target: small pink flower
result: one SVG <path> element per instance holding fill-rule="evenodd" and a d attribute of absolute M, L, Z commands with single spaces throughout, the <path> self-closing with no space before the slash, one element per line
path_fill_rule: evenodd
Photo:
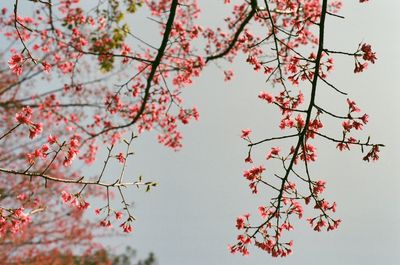
<path fill-rule="evenodd" d="M 350 112 L 359 112 L 361 111 L 356 104 L 355 101 L 351 100 L 348 97 L 347 99 L 347 104 L 348 102 Z"/>
<path fill-rule="evenodd" d="M 123 223 L 119 226 L 123 228 L 123 232 L 127 233 L 131 233 L 133 230 L 133 229 L 129 222 L 125 222 Z"/>
<path fill-rule="evenodd" d="M 352 127 L 351 123 L 348 121 L 344 121 L 342 124 L 343 127 L 345 131 L 350 132 L 350 131 Z"/>
<path fill-rule="evenodd" d="M 253 163 L 253 161 L 250 155 L 248 155 L 245 160 L 245 163 Z"/>
<path fill-rule="evenodd" d="M 42 62 L 42 64 L 44 72 L 49 73 L 50 73 L 51 69 L 51 65 L 50 64 L 46 62 Z"/>
<path fill-rule="evenodd" d="M 120 153 L 115 157 L 118 159 L 121 164 L 123 164 L 125 162 L 125 158 L 123 154 L 121 153 Z"/>
<path fill-rule="evenodd" d="M 100 226 L 107 227 L 108 228 L 112 227 L 112 225 L 110 221 L 111 220 L 107 220 L 103 219 L 105 220 L 100 221 Z"/>
<path fill-rule="evenodd" d="M 121 213 L 123 212 L 118 212 L 120 211 L 116 212 L 115 213 L 115 217 L 118 221 L 119 220 L 121 219 L 123 214 Z"/>
<path fill-rule="evenodd" d="M 280 149 L 279 147 L 273 147 L 269 153 L 267 155 L 266 159 L 268 160 L 279 155 Z"/>
<path fill-rule="evenodd" d="M 260 216 L 264 219 L 266 219 L 268 217 L 269 213 L 266 209 L 266 207 L 262 206 L 261 206 L 258 208 Z"/>
<path fill-rule="evenodd" d="M 363 55 L 363 59 L 367 61 L 369 61 L 374 64 L 376 59 L 377 59 L 375 54 L 376 53 L 372 52 L 371 45 L 364 43 L 361 48 L 361 50 L 364 54 Z"/>
<path fill-rule="evenodd" d="M 224 77 L 225 75 L 224 81 L 230 81 L 232 78 L 234 74 L 233 71 L 229 70 L 228 71 L 224 71 Z"/>
<path fill-rule="evenodd" d="M 356 62 L 355 64 L 354 73 L 359 73 L 364 71 L 364 69 L 366 69 L 368 65 L 367 63 L 363 63 L 363 64 L 359 62 Z"/>
<path fill-rule="evenodd" d="M 368 122 L 368 118 L 370 117 L 366 114 L 365 114 L 360 118 L 364 124 L 367 124 Z"/>
<path fill-rule="evenodd" d="M 305 126 L 305 122 L 303 118 L 299 113 L 296 118 L 295 119 L 295 120 L 297 123 L 296 127 L 300 129 L 304 127 Z"/>
<path fill-rule="evenodd" d="M 24 62 L 24 58 L 22 54 L 14 54 L 11 58 L 8 63 L 11 70 L 18 75 L 18 76 L 22 74 L 22 65 Z"/>
<path fill-rule="evenodd" d="M 57 137 L 50 134 L 48 137 L 48 143 L 52 145 L 53 144 L 57 142 Z"/>
<path fill-rule="evenodd" d="M 320 180 L 316 182 L 313 189 L 313 193 L 316 195 L 322 193 L 324 191 L 325 187 L 326 181 L 325 181 Z"/>
<path fill-rule="evenodd" d="M 265 168 L 262 166 L 258 166 L 253 168 L 248 171 L 244 171 L 244 172 L 243 176 L 250 181 L 254 181 L 258 178 L 260 178 L 263 171 L 265 171 Z"/>
<path fill-rule="evenodd" d="M 41 133 L 43 129 L 43 127 L 41 123 L 32 123 L 29 130 L 29 138 L 33 139 L 35 137 Z"/>
<path fill-rule="evenodd" d="M 62 191 L 61 195 L 62 193 L 61 197 L 64 203 L 66 203 L 72 200 L 73 196 L 69 193 L 65 191 Z"/>
<path fill-rule="evenodd" d="M 249 129 L 245 129 L 241 131 L 243 132 L 242 133 L 241 138 L 243 138 L 243 139 L 248 137 L 252 131 Z"/>
<path fill-rule="evenodd" d="M 337 144 L 337 148 L 341 151 L 346 150 L 344 149 L 350 150 L 349 145 L 346 143 L 342 142 Z"/>
<path fill-rule="evenodd" d="M 19 200 L 23 201 L 27 199 L 29 197 L 24 193 L 22 193 L 18 195 L 17 198 Z"/>
<path fill-rule="evenodd" d="M 258 98 L 262 99 L 268 102 L 269 103 L 273 103 L 274 101 L 274 97 L 270 94 L 268 92 L 262 91 L 258 96 Z"/>
<path fill-rule="evenodd" d="M 332 211 L 332 212 L 336 212 L 336 209 L 337 205 L 335 201 L 330 208 Z"/>
<path fill-rule="evenodd" d="M 30 122 L 31 117 L 33 112 L 31 108 L 28 106 L 29 107 L 24 107 L 20 112 L 16 114 L 16 120 L 21 124 L 29 124 Z"/>
<path fill-rule="evenodd" d="M 77 197 L 75 202 L 74 200 L 75 203 L 72 204 L 77 207 L 80 210 L 85 210 L 90 207 L 90 204 L 82 199 L 82 197 L 80 201 Z"/>
<path fill-rule="evenodd" d="M 357 130 L 362 130 L 363 128 L 363 124 L 357 121 L 353 121 L 352 127 L 356 129 Z"/>
<path fill-rule="evenodd" d="M 237 218 L 236 221 L 236 228 L 239 230 L 244 229 L 245 225 L 245 218 L 242 216 L 241 216 Z"/>

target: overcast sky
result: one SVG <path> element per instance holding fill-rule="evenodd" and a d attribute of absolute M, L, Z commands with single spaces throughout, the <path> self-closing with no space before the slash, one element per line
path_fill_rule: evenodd
<path fill-rule="evenodd" d="M 319 160 L 311 168 L 314 177 L 327 180 L 326 199 L 338 202 L 337 216 L 344 221 L 338 231 L 315 233 L 303 220 L 287 236 L 294 239 L 294 254 L 284 259 L 275 259 L 256 249 L 250 249 L 251 256 L 231 255 L 227 250 L 227 244 L 233 243 L 236 235 L 234 224 L 236 216 L 249 212 L 255 214 L 261 199 L 252 195 L 241 172 L 248 167 L 243 161 L 247 150 L 245 144 L 239 137 L 241 129 L 250 127 L 259 138 L 279 134 L 277 113 L 275 109 L 257 100 L 257 92 L 266 89 L 263 78 L 254 74 L 242 60 L 238 60 L 234 67 L 236 73 L 233 82 L 223 83 L 223 77 L 216 67 L 209 67 L 192 87 L 185 89 L 185 102 L 194 104 L 199 108 L 201 120 L 184 128 L 184 148 L 179 152 L 172 152 L 157 144 L 154 135 L 150 134 L 137 140 L 135 148 L 136 154 L 130 166 L 132 174 L 141 174 L 161 184 L 151 194 L 142 194 L 132 191 L 131 198 L 135 200 L 135 210 L 138 217 L 133 234 L 112 244 L 121 246 L 129 245 L 138 250 L 140 257 L 153 250 L 161 265 L 278 264 L 333 264 L 400 264 L 400 221 L 398 165 L 400 161 L 398 154 L 400 130 L 398 100 L 400 95 L 399 91 L 400 57 L 398 52 L 400 19 L 398 15 L 400 1 L 373 1 L 362 5 L 355 1 L 345 1 L 342 13 L 346 20 L 328 18 L 327 24 L 326 41 L 327 48 L 353 52 L 361 41 L 370 43 L 377 53 L 378 61 L 362 74 L 354 75 L 352 58 L 336 57 L 336 69 L 330 79 L 340 88 L 349 92 L 349 97 L 355 100 L 362 109 L 370 115 L 370 121 L 363 134 L 388 146 L 381 151 L 381 160 L 376 163 L 365 163 L 359 150 L 339 154 L 334 144 L 321 140 L 317 143 Z M 318 100 L 336 112 L 345 111 L 345 97 L 335 95 L 324 86 L 318 92 Z M 221 20 L 222 5 L 213 1 L 201 1 L 202 19 L 210 24 Z M 330 132 L 334 136 L 340 136 L 340 128 Z"/>
<path fill-rule="evenodd" d="M 297 224 L 295 231 L 287 233 L 287 237 L 294 238 L 294 252 L 289 258 L 275 259 L 257 249 L 251 248 L 249 258 L 230 254 L 226 246 L 236 240 L 235 218 L 245 212 L 256 213 L 261 201 L 259 197 L 252 195 L 241 172 L 249 167 L 243 162 L 247 151 L 245 142 L 240 139 L 240 131 L 245 128 L 252 128 L 257 139 L 281 134 L 278 128 L 279 115 L 273 107 L 256 99 L 259 91 L 273 89 L 265 86 L 263 75 L 256 75 L 240 57 L 232 67 L 235 71 L 234 80 L 228 83 L 224 82 L 222 72 L 215 66 L 208 67 L 194 85 L 186 89 L 184 95 L 187 105 L 196 105 L 200 112 L 200 121 L 184 127 L 184 148 L 176 153 L 157 144 L 154 133 L 145 134 L 135 142 L 135 154 L 128 169 L 131 175 L 141 175 L 160 184 L 153 192 L 144 194 L 133 189 L 127 190 L 130 199 L 135 201 L 135 214 L 138 218 L 134 233 L 125 238 L 100 240 L 104 244 L 119 250 L 128 245 L 136 249 L 142 258 L 150 251 L 154 252 L 161 265 L 179 265 L 306 264 L 311 265 L 328 264 L 383 264 L 388 265 L 400 263 L 400 197 L 398 192 L 400 181 L 398 175 L 400 136 L 398 100 L 400 96 L 399 88 L 400 56 L 398 52 L 400 19 L 398 15 L 400 1 L 382 0 L 372 0 L 366 4 L 360 4 L 355 0 L 345 0 L 342 13 L 347 19 L 328 18 L 326 26 L 326 48 L 353 52 L 361 41 L 369 43 L 377 53 L 378 61 L 362 74 L 353 75 L 354 60 L 344 57 L 336 57 L 336 68 L 330 80 L 343 90 L 365 111 L 370 115 L 370 122 L 362 134 L 366 137 L 370 135 L 373 141 L 386 144 L 378 163 L 364 163 L 359 150 L 343 153 L 337 151 L 334 144 L 321 140 L 317 144 L 319 159 L 311 168 L 314 178 L 327 180 L 326 199 L 338 202 L 337 216 L 343 220 L 339 231 L 315 233 L 304 221 Z M 202 21 L 211 25 L 220 23 L 227 10 L 220 1 L 199 1 L 202 9 Z M 318 91 L 317 100 L 323 105 L 339 113 L 346 111 L 345 98 L 322 86 Z M 159 31 L 150 30 L 146 24 L 135 24 L 131 25 L 149 36 L 158 36 Z M 340 127 L 326 126 L 337 129 L 328 132 L 334 136 L 340 137 Z M 265 154 L 270 146 L 260 148 L 260 154 Z M 157 45 L 158 39 L 151 39 L 150 42 Z"/>

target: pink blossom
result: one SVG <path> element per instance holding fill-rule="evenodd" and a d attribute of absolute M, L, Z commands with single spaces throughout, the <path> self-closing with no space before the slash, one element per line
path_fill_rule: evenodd
<path fill-rule="evenodd" d="M 48 137 L 48 143 L 51 145 L 57 142 L 57 137 L 50 134 Z"/>
<path fill-rule="evenodd" d="M 46 62 L 42 62 L 42 67 L 43 65 L 44 72 L 49 73 L 50 73 L 51 69 L 51 65 L 50 64 Z"/>
<path fill-rule="evenodd" d="M 250 153 L 245 159 L 245 163 L 253 163 L 253 161 L 250 155 Z"/>
<path fill-rule="evenodd" d="M 248 137 L 252 131 L 249 129 L 245 129 L 241 131 L 243 132 L 242 133 L 241 138 L 243 138 L 243 139 Z"/>
<path fill-rule="evenodd" d="M 20 110 L 20 112 L 16 114 L 16 120 L 21 124 L 29 124 L 30 122 L 31 117 L 33 112 L 31 108 L 29 106 L 27 107 L 23 107 L 21 112 Z"/>
<path fill-rule="evenodd" d="M 268 160 L 279 155 L 280 149 L 279 147 L 273 147 L 267 155 L 266 158 Z"/>
<path fill-rule="evenodd" d="M 121 153 L 120 152 L 117 156 L 118 161 L 122 164 L 125 162 L 125 158 L 123 154 Z"/>
<path fill-rule="evenodd" d="M 64 203 L 66 203 L 72 200 L 73 196 L 69 193 L 65 191 L 63 191 L 62 190 L 61 197 Z"/>
<path fill-rule="evenodd" d="M 133 230 L 133 229 L 129 222 L 125 222 L 123 223 L 119 226 L 123 228 L 123 232 L 127 233 L 131 233 Z"/>
<path fill-rule="evenodd" d="M 101 221 L 100 222 L 100 226 L 110 228 L 112 227 L 112 225 L 110 221 L 111 220 L 107 220 L 105 219 Z"/>
<path fill-rule="evenodd" d="M 24 58 L 22 54 L 14 54 L 11 58 L 8 63 L 10 68 L 12 71 L 12 72 L 17 74 L 18 76 L 22 74 L 22 65 L 24 62 Z"/>
<path fill-rule="evenodd" d="M 115 217 L 118 221 L 119 220 L 122 218 L 122 212 L 118 211 L 116 212 L 115 213 Z"/>
<path fill-rule="evenodd" d="M 251 181 L 253 181 L 258 178 L 261 177 L 262 172 L 266 170 L 265 169 L 263 166 L 258 166 L 253 168 L 248 171 L 244 171 L 244 172 L 243 176 L 247 179 Z"/>
<path fill-rule="evenodd" d="M 317 181 L 314 185 L 313 189 L 313 193 L 317 195 L 318 194 L 322 193 L 324 191 L 325 187 L 326 181 L 321 180 Z"/>
<path fill-rule="evenodd" d="M 354 101 L 349 99 L 348 97 L 347 99 L 347 104 L 348 102 L 350 112 L 360 112 L 361 110 L 359 109 Z"/>
<path fill-rule="evenodd" d="M 242 216 L 241 216 L 237 218 L 236 221 L 236 228 L 239 230 L 244 229 L 245 225 L 245 218 Z"/>
<path fill-rule="evenodd" d="M 229 71 L 224 71 L 224 77 L 225 75 L 224 80 L 225 81 L 230 81 L 232 78 L 234 74 L 232 70 L 227 70 Z"/>
<path fill-rule="evenodd" d="M 345 131 L 350 132 L 350 131 L 352 127 L 352 123 L 351 125 L 350 121 L 343 121 L 342 125 Z"/>
<path fill-rule="evenodd" d="M 366 114 L 365 114 L 360 118 L 364 124 L 367 124 L 368 122 L 368 118 L 370 117 Z"/>
<path fill-rule="evenodd" d="M 377 59 L 375 54 L 376 53 L 372 52 L 371 45 L 364 43 L 361 48 L 361 50 L 364 54 L 363 53 L 363 58 L 364 60 L 372 62 L 374 64 L 376 59 Z"/>
<path fill-rule="evenodd" d="M 274 97 L 270 94 L 268 92 L 262 91 L 258 96 L 258 98 L 262 99 L 268 102 L 269 103 L 273 103 L 274 101 Z"/>
<path fill-rule="evenodd" d="M 37 136 L 42 132 L 43 128 L 42 123 L 32 123 L 29 127 L 29 138 L 33 139 L 33 138 Z"/>

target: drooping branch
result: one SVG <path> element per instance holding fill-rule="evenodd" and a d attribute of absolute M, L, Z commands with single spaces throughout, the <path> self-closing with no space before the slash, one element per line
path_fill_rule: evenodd
<path fill-rule="evenodd" d="M 256 13 L 258 7 L 257 0 L 251 0 L 250 5 L 251 8 L 250 11 L 245 18 L 241 23 L 237 29 L 232 39 L 229 43 L 228 47 L 226 48 L 221 52 L 211 56 L 206 57 L 206 62 L 225 57 L 235 46 L 239 37 L 247 25 L 252 19 Z"/>
<path fill-rule="evenodd" d="M 152 86 L 154 76 L 155 76 L 157 69 L 161 62 L 166 48 L 168 43 L 170 34 L 173 27 L 174 20 L 175 18 L 176 10 L 178 6 L 178 0 L 172 0 L 170 10 L 169 16 L 166 24 L 165 29 L 162 40 L 155 59 L 151 64 L 150 72 L 147 79 L 144 96 L 142 100 L 141 106 L 136 114 L 133 118 L 132 121 L 126 124 L 107 128 L 93 135 L 91 138 L 93 138 L 110 131 L 125 128 L 130 126 L 136 123 L 146 109 L 146 105 L 150 97 L 150 90 Z"/>

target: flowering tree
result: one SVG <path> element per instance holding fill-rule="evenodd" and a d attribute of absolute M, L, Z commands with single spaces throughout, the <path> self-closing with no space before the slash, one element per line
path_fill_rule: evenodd
<path fill-rule="evenodd" d="M 0 100 L 1 127 L 0 136 L 0 170 L 1 174 L 0 237 L 3 245 L 17 245 L 33 255 L 43 250 L 42 246 L 67 247 L 76 240 L 84 246 L 94 236 L 86 230 L 82 212 L 90 206 L 86 198 L 99 197 L 104 203 L 93 211 L 99 218 L 99 226 L 110 227 L 116 222 L 126 233 L 132 232 L 135 217 L 123 193 L 132 186 L 142 187 L 148 192 L 157 183 L 127 175 L 125 168 L 133 154 L 131 149 L 135 139 L 146 131 L 155 130 L 159 133 L 156 140 L 167 147 L 178 151 L 182 146 L 179 126 L 199 118 L 197 108 L 185 106 L 181 93 L 183 88 L 190 85 L 206 66 L 216 61 L 233 62 L 238 54 L 244 54 L 256 74 L 263 75 L 269 85 L 267 90 L 259 92 L 258 99 L 275 106 L 281 111 L 282 119 L 278 125 L 282 130 L 282 135 L 266 137 L 260 140 L 253 139 L 250 129 L 243 129 L 242 136 L 249 148 L 245 162 L 251 164 L 258 158 L 252 156 L 252 150 L 272 143 L 264 161 L 243 173 L 253 193 L 265 188 L 271 196 L 259 209 L 259 223 L 247 214 L 237 218 L 236 226 L 240 234 L 229 250 L 247 255 L 249 245 L 253 245 L 275 256 L 286 256 L 292 252 L 292 241 L 283 238 L 283 232 L 293 230 L 292 218 L 302 218 L 304 204 L 315 208 L 315 214 L 306 219 L 316 231 L 337 229 L 341 221 L 331 215 L 336 209 L 336 202 L 330 203 L 322 197 L 326 181 L 312 178 L 311 167 L 317 158 L 316 141 L 332 142 L 341 151 L 360 146 L 365 161 L 378 160 L 379 148 L 384 145 L 371 143 L 369 138 L 356 138 L 353 131 L 362 130 L 368 119 L 355 102 L 329 79 L 329 73 L 334 70 L 334 56 L 351 56 L 355 63 L 354 73 L 362 73 L 369 63 L 375 63 L 377 57 L 368 43 L 353 44 L 355 52 L 338 51 L 324 42 L 326 18 L 344 19 L 339 13 L 342 5 L 341 1 L 266 0 L 224 1 L 233 8 L 231 15 L 225 19 L 225 28 L 206 28 L 197 23 L 200 10 L 196 0 L 151 0 L 98 1 L 88 4 L 78 0 L 42 1 L 13 0 L 13 6 L 2 8 L 0 20 L 4 50 L 2 57 L 9 62 L 1 71 Z M 139 16 L 138 10 L 148 13 L 161 33 L 158 46 L 152 45 L 132 31 L 124 17 Z M 346 110 L 340 113 L 327 109 L 316 101 L 317 91 L 321 88 L 334 90 Z M 99 158 L 104 160 L 104 165 L 90 176 L 83 176 L 77 165 L 88 167 Z M 327 118 L 338 122 L 337 132 L 324 132 L 324 122 Z M 107 176 L 107 168 L 114 163 L 119 164 L 121 169 L 116 179 Z M 275 160 L 282 166 L 281 172 L 270 172 L 267 165 Z M 101 146 L 107 147 L 107 155 L 102 158 L 96 153 Z M 228 69 L 223 71 L 226 81 L 230 81 L 234 73 Z M 108 86 L 112 80 L 120 83 L 116 86 Z M 121 204 L 113 204 L 113 197 L 117 197 Z M 11 252 L 4 257 L 15 258 Z M 124 148 L 125 152 L 118 152 L 116 148 Z M 50 218 L 57 221 L 49 223 Z"/>

